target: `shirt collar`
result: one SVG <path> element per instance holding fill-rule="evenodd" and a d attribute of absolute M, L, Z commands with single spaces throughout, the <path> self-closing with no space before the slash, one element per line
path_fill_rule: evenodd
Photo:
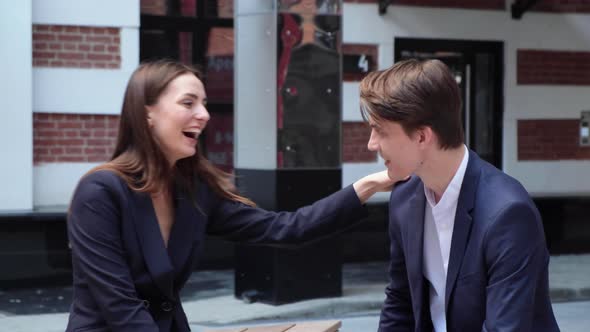
<path fill-rule="evenodd" d="M 469 151 L 464 144 L 464 155 L 461 163 L 455 174 L 446 189 L 438 203 L 436 203 L 434 197 L 434 193 L 424 185 L 424 190 L 427 201 L 431 208 L 434 214 L 444 211 L 454 206 L 454 203 L 458 201 L 458 199 L 466 170 L 468 162 L 469 156 Z"/>

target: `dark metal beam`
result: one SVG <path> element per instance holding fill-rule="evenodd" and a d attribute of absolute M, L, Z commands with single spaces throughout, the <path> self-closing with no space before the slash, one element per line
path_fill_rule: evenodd
<path fill-rule="evenodd" d="M 538 1 L 539 0 L 515 0 L 511 6 L 511 14 L 513 19 L 521 19 L 524 13 L 535 5 Z"/>
<path fill-rule="evenodd" d="M 382 15 L 386 14 L 387 10 L 387 7 L 394 1 L 392 0 L 379 0 L 378 7 L 379 5 L 379 14 Z"/>
<path fill-rule="evenodd" d="M 233 18 L 199 18 L 184 16 L 174 16 L 176 17 L 169 16 L 147 15 L 140 15 L 140 26 L 145 29 L 173 30 L 182 31 L 194 31 L 198 29 L 198 27 L 225 27 L 229 28 L 233 27 Z"/>

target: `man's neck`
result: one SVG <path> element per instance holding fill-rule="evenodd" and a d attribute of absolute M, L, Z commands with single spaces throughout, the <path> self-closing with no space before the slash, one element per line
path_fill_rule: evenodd
<path fill-rule="evenodd" d="M 417 171 L 417 175 L 421 178 L 425 186 L 434 193 L 435 201 L 439 202 L 462 162 L 464 155 L 466 152 L 463 144 L 460 147 L 446 150 L 437 149 L 432 151 L 432 153 L 428 155 L 419 171 Z"/>

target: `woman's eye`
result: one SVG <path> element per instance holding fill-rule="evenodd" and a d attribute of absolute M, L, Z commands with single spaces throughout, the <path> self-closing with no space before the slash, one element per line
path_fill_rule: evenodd
<path fill-rule="evenodd" d="M 188 107 L 191 107 L 193 104 L 193 102 L 191 101 L 183 101 L 182 104 Z"/>

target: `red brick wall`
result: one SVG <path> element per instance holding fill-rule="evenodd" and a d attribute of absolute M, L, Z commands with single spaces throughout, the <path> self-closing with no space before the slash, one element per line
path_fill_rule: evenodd
<path fill-rule="evenodd" d="M 114 150 L 117 134 L 119 115 L 111 115 L 59 114 L 54 113 L 34 113 L 33 120 L 33 134 L 34 164 L 64 162 L 103 162 L 109 160 Z M 206 133 L 207 149 L 213 153 L 212 158 L 219 166 L 228 171 L 232 169 L 233 163 L 233 146 L 231 142 L 233 138 L 233 116 L 218 115 L 214 118 Z M 377 161 L 377 154 L 368 150 L 367 145 L 370 134 L 370 129 L 365 122 L 342 122 L 342 141 L 343 162 L 372 162 Z"/>
<path fill-rule="evenodd" d="M 590 147 L 579 147 L 579 119 L 532 119 L 530 120 L 518 120 L 517 128 L 518 136 L 518 160 L 522 161 L 539 160 L 573 160 L 590 159 Z"/>
<path fill-rule="evenodd" d="M 540 0 L 532 9 L 533 11 L 552 12 L 590 13 L 590 1 L 586 0 Z"/>
<path fill-rule="evenodd" d="M 54 114 L 45 113 L 33 113 L 33 134 L 34 164 L 49 162 L 103 162 L 108 160 L 113 152 L 117 134 L 119 116 L 113 115 Z"/>
<path fill-rule="evenodd" d="M 106 68 L 111 69 L 120 68 L 121 64 L 120 47 L 120 32 L 118 28 L 102 27 L 64 26 L 55 25 L 33 25 L 33 66 L 42 67 L 63 67 L 86 68 Z"/>
<path fill-rule="evenodd" d="M 590 52 L 558 51 L 536 50 L 518 50 L 517 57 L 517 80 L 518 84 L 538 84 L 561 85 L 590 85 Z"/>
<path fill-rule="evenodd" d="M 342 162 L 373 162 L 377 161 L 377 153 L 368 150 L 367 145 L 370 135 L 370 127 L 364 122 L 342 122 Z"/>
<path fill-rule="evenodd" d="M 453 8 L 476 9 L 506 10 L 505 4 L 505 0 L 393 0 L 392 6 L 399 5 L 430 7 L 444 7 Z M 373 3 L 377 4 L 379 0 L 344 0 L 345 3 Z"/>

